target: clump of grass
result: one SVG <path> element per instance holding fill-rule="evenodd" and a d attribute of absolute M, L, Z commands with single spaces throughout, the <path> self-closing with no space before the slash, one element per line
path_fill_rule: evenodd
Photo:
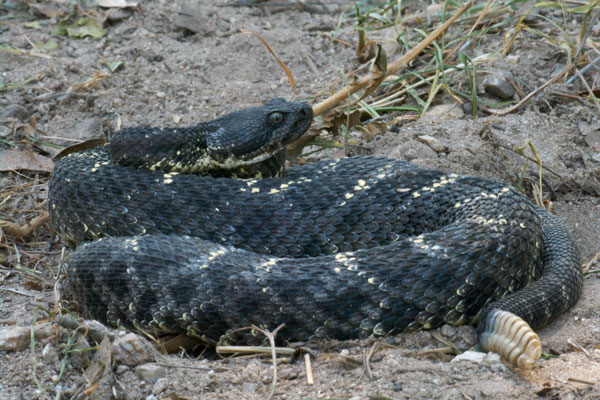
<path fill-rule="evenodd" d="M 421 117 L 432 105 L 442 102 L 469 103 L 474 118 L 482 111 L 501 115 L 516 111 L 539 93 L 534 91 L 520 101 L 514 100 L 494 103 L 477 91 L 479 72 L 513 51 L 522 40 L 531 40 L 532 35 L 555 49 L 557 54 L 564 55 L 566 68 L 554 77 L 548 76 L 546 87 L 558 81 L 573 81 L 578 75 L 586 88 L 578 97 L 600 109 L 595 81 L 589 85 L 583 76 L 600 59 L 594 51 L 590 33 L 600 14 L 600 1 L 570 5 L 559 3 L 537 2 L 527 8 L 525 0 L 517 0 L 505 3 L 490 0 L 465 6 L 458 1 L 447 1 L 442 4 L 410 10 L 400 2 L 390 1 L 378 6 L 366 1 L 359 1 L 345 10 L 340 17 L 338 26 L 351 19 L 355 25 L 357 59 L 361 62 L 375 59 L 376 45 L 384 39 L 391 41 L 403 56 L 396 60 L 388 60 L 389 67 L 375 89 L 371 86 L 367 74 L 359 75 L 366 67 L 355 70 L 331 83 L 331 87 L 338 87 L 337 94 L 319 103 L 314 108 L 320 122 L 317 128 L 325 128 L 333 132 L 340 130 L 334 121 L 351 120 L 346 117 L 358 112 L 361 116 L 355 124 L 387 116 L 396 117 L 401 113 L 411 113 L 415 119 Z M 497 50 L 484 47 L 488 36 L 503 34 L 505 45 Z M 459 17 L 420 49 L 419 44 L 458 12 Z M 333 147 L 337 142 L 330 138 L 322 139 L 318 147 Z M 303 147 L 317 143 L 305 140 L 298 144 Z M 353 126 L 347 124 L 342 131 L 348 133 Z"/>

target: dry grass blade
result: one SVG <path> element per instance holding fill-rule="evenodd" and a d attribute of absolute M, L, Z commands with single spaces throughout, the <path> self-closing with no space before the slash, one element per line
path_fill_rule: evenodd
<path fill-rule="evenodd" d="M 600 259 L 600 252 L 598 252 L 595 256 L 591 258 L 588 262 L 584 264 L 583 269 L 584 274 L 589 274 L 593 272 L 590 269 L 593 264 L 598 260 Z"/>
<path fill-rule="evenodd" d="M 271 347 L 259 346 L 216 346 L 216 352 L 220 354 L 271 354 L 273 350 Z M 291 348 L 287 347 L 275 347 L 276 354 L 289 356 L 296 353 L 296 349 Z"/>
<path fill-rule="evenodd" d="M 495 0 L 488 0 L 485 5 L 475 22 L 470 29 L 464 36 L 464 37 L 448 54 L 444 59 L 444 64 L 448 62 L 464 44 L 468 39 L 475 29 L 480 23 L 486 15 L 491 7 L 495 2 Z"/>
<path fill-rule="evenodd" d="M 281 324 L 272 332 L 270 332 L 261 328 L 254 326 L 251 328 L 260 332 L 267 337 L 270 343 L 272 352 L 273 374 L 272 382 L 271 391 L 266 400 L 270 400 L 274 395 L 277 382 L 277 356 L 275 350 L 275 336 L 279 330 L 283 328 L 286 324 Z"/>
<path fill-rule="evenodd" d="M 272 356 L 273 372 L 271 391 L 266 400 L 270 400 L 274 396 L 277 380 L 277 348 L 275 345 L 275 337 L 278 331 L 283 328 L 286 324 L 280 324 L 272 333 L 266 330 L 254 325 L 233 330 L 229 334 L 245 330 L 253 330 L 261 333 L 268 338 L 270 345 L 270 351 Z M 217 352 L 223 352 L 224 347 L 226 349 L 230 347 L 237 347 L 235 346 L 217 346 Z M 242 349 L 254 346 L 238 346 L 237 345 L 238 349 Z M 264 347 L 255 347 L 255 349 L 264 349 Z"/>
<path fill-rule="evenodd" d="M 304 356 L 307 384 L 310 385 L 314 385 L 314 380 L 311 362 L 310 358 L 310 354 L 306 353 Z"/>
<path fill-rule="evenodd" d="M 292 88 L 292 96 L 295 96 L 296 89 L 295 82 L 292 75 L 290 70 L 276 54 L 264 38 L 261 37 L 258 33 L 251 30 L 243 28 L 239 30 L 244 33 L 248 33 L 253 35 L 259 39 L 275 59 L 279 64 L 286 74 Z"/>
<path fill-rule="evenodd" d="M 541 158 L 539 156 L 534 145 L 530 141 L 529 139 L 526 139 L 525 143 L 522 147 L 518 147 L 513 150 L 518 153 L 524 154 L 525 148 L 529 147 L 531 151 L 535 158 L 535 161 L 538 167 L 538 178 L 539 180 L 537 185 L 533 185 L 533 193 L 534 199 L 536 203 L 539 207 L 544 208 L 543 196 L 542 189 L 543 188 L 542 183 L 542 171 L 543 171 Z M 522 176 L 524 176 L 527 165 L 525 163 Z M 522 181 L 520 185 L 522 187 Z"/>
<path fill-rule="evenodd" d="M 583 353 L 588 359 L 592 359 L 591 355 L 584 347 L 579 344 L 575 342 L 571 339 L 568 339 L 567 342 L 568 345 L 575 350 Z"/>
<path fill-rule="evenodd" d="M 598 382 L 575 377 L 570 377 L 566 380 L 571 381 L 585 384 L 594 385 Z"/>

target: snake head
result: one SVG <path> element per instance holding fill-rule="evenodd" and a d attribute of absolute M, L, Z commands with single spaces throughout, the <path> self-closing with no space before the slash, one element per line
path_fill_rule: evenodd
<path fill-rule="evenodd" d="M 216 130 L 207 134 L 206 139 L 206 145 L 209 156 L 222 168 L 228 168 L 260 162 L 283 150 L 285 146 L 297 139 L 309 128 L 312 121 L 313 113 L 311 107 L 305 102 L 289 102 L 281 98 L 276 98 L 269 101 L 263 106 L 250 108 L 232 112 L 213 121 Z"/>

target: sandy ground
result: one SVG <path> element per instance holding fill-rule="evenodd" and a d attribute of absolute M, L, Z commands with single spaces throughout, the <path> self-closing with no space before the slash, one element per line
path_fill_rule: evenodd
<path fill-rule="evenodd" d="M 4 86 L 0 92 L 0 149 L 27 150 L 50 157 L 62 146 L 87 139 L 104 137 L 119 126 L 154 125 L 186 126 L 231 110 L 262 103 L 273 97 L 292 97 L 285 74 L 256 38 L 239 32 L 240 27 L 260 32 L 295 75 L 298 99 L 313 97 L 343 73 L 359 67 L 353 48 L 343 43 L 355 43 L 354 21 L 341 3 L 328 3 L 309 10 L 292 7 L 222 7 L 211 2 L 195 2 L 185 7 L 181 2 L 153 1 L 134 9 L 92 9 L 90 16 L 104 20 L 105 37 L 77 39 L 51 34 L 60 16 L 52 18 L 35 17 L 40 27 L 25 27 L 21 18 L 0 20 L 0 44 L 25 51 L 0 53 L 0 84 L 19 83 L 16 87 Z M 600 274 L 587 275 L 582 298 L 574 308 L 540 332 L 546 354 L 532 371 L 512 370 L 496 360 L 450 362 L 456 354 L 476 345 L 472 327 L 451 327 L 370 341 L 326 342 L 309 346 L 317 351 L 312 363 L 315 383 L 308 386 L 304 361 L 280 357 L 275 397 L 281 399 L 500 399 L 511 398 L 600 399 Z M 68 305 L 56 267 L 68 253 L 47 223 L 22 241 L 5 233 L 0 236 L 0 328 L 9 331 L 36 326 L 36 342 L 19 351 L 0 351 L 0 399 L 73 398 L 77 388 L 85 388 L 91 398 L 148 399 L 158 398 L 237 399 L 264 399 L 271 390 L 272 367 L 269 359 L 217 359 L 212 354 L 155 356 L 165 376 L 156 383 L 146 383 L 134 369 L 115 362 L 92 380 L 90 370 L 107 350 L 86 350 L 94 341 L 69 343 L 78 339 L 72 328 L 59 327 L 48 315 L 57 311 L 57 299 Z M 475 119 L 449 96 L 440 96 L 421 120 L 402 119 L 368 141 L 359 130 L 351 134 L 361 147 L 350 149 L 409 160 L 422 166 L 489 177 L 517 185 L 526 160 L 511 149 L 531 140 L 544 164 L 544 189 L 553 202 L 552 210 L 572 228 L 585 263 L 600 251 L 600 164 L 592 158 L 600 152 L 597 109 L 581 102 L 558 95 L 554 86 L 515 112 L 502 117 L 483 113 Z M 508 56 L 482 65 L 482 74 L 498 69 L 511 72 L 527 94 L 564 66 L 566 54 L 539 37 L 524 31 L 517 39 Z M 44 212 L 48 172 L 0 172 L 0 219 L 22 224 Z M 466 50 L 471 56 L 502 51 L 506 30 L 499 29 L 484 36 L 475 48 Z M 57 48 L 37 56 L 28 52 L 32 43 L 56 41 Z M 529 190 L 536 177 L 535 163 L 528 163 L 523 186 Z M 181 11 L 193 14 L 194 33 L 182 28 Z M 0 16 L 24 14 L 3 4 Z M 318 157 L 339 156 L 338 149 L 319 153 Z M 422 140 L 425 134 L 435 139 L 436 150 Z M 458 76 L 450 83 L 464 86 L 464 79 Z M 560 87 L 563 92 L 578 93 L 578 88 Z M 123 334 L 112 330 L 109 337 L 115 340 Z M 390 112 L 387 122 L 403 114 Z M 374 350 L 367 367 L 363 359 Z M 113 73 L 108 66 L 122 62 Z M 29 130 L 34 118 L 37 130 Z"/>

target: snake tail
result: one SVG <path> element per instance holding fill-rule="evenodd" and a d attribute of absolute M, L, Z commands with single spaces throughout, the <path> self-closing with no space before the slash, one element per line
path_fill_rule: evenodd
<path fill-rule="evenodd" d="M 541 355 L 542 346 L 539 337 L 533 330 L 545 326 L 576 303 L 580 296 L 583 283 L 583 274 L 577 247 L 569 230 L 563 222 L 546 211 L 538 208 L 537 211 L 541 219 L 544 236 L 544 268 L 540 279 L 521 291 L 497 301 L 483 312 L 477 328 L 479 342 L 484 349 L 498 353 L 516 367 L 530 370 Z"/>

